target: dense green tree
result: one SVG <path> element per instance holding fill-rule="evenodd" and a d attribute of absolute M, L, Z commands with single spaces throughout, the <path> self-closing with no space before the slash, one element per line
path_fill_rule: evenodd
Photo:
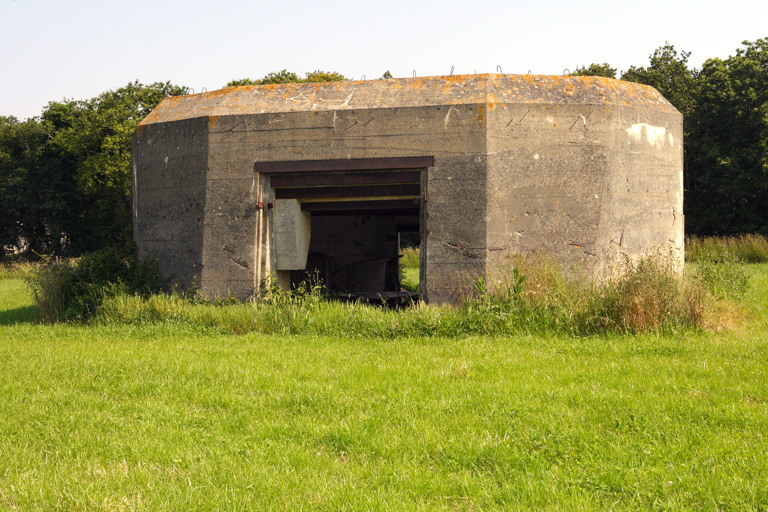
<path fill-rule="evenodd" d="M 249 78 L 243 78 L 239 79 L 233 80 L 227 83 L 225 87 L 247 86 L 260 85 L 259 80 L 253 80 Z"/>
<path fill-rule="evenodd" d="M 303 82 L 324 82 L 345 81 L 348 79 L 340 73 L 336 72 L 330 72 L 319 70 L 314 70 L 316 71 L 306 73 L 306 78 Z"/>
<path fill-rule="evenodd" d="M 62 252 L 67 245 L 69 238 L 65 227 L 71 217 L 77 213 L 79 197 L 76 185 L 66 166 L 58 165 L 62 160 L 50 143 L 50 132 L 46 123 L 35 118 L 20 122 L 13 118 L 0 118 L 0 204 L 4 205 L 0 212 L 0 245 L 4 252 L 22 249 L 38 253 Z"/>
<path fill-rule="evenodd" d="M 50 102 L 40 118 L 21 122 L 11 117 L 0 117 L 0 201 L 3 206 L 0 216 L 0 249 L 26 248 L 38 252 L 78 254 L 108 246 L 128 245 L 131 238 L 130 196 L 131 192 L 130 165 L 131 138 L 139 122 L 166 96 L 186 93 L 186 88 L 164 83 L 145 85 L 135 82 L 116 90 L 106 92 L 91 100 Z"/>
<path fill-rule="evenodd" d="M 258 85 L 276 84 L 285 83 L 296 83 L 302 81 L 296 73 L 288 71 L 284 69 L 278 72 L 272 72 L 266 75 L 260 80 L 258 81 Z"/>
<path fill-rule="evenodd" d="M 4 252 L 27 246 L 36 251 L 45 251 L 44 245 L 47 240 L 46 225 L 40 211 L 44 208 L 46 184 L 42 182 L 39 171 L 45 135 L 38 120 L 32 118 L 22 123 L 13 117 L 0 117 L 0 205 L 0 247 Z"/>
<path fill-rule="evenodd" d="M 166 83 L 142 84 L 135 81 L 121 88 L 106 92 L 93 99 L 81 101 L 51 102 L 42 114 L 42 119 L 49 136 L 48 150 L 55 155 L 55 166 L 72 180 L 76 187 L 78 196 L 77 213 L 69 217 L 63 228 L 69 239 L 68 249 L 75 253 L 128 243 L 131 238 L 131 190 L 130 167 L 131 138 L 139 122 L 150 113 L 165 96 L 186 94 L 187 88 Z"/>
<path fill-rule="evenodd" d="M 253 80 L 249 78 L 245 78 L 231 81 L 227 83 L 227 87 L 249 85 L 262 85 L 286 83 L 326 82 L 335 81 L 344 81 L 348 79 L 339 72 L 330 72 L 319 70 L 306 73 L 306 78 L 301 78 L 295 73 L 284 69 L 278 72 L 271 72 L 259 80 Z"/>
<path fill-rule="evenodd" d="M 699 70 L 688 68 L 688 59 L 691 53 L 683 51 L 678 54 L 673 45 L 667 44 L 655 50 L 650 56 L 650 64 L 646 67 L 638 67 L 632 66 L 622 75 L 621 79 L 628 81 L 649 85 L 655 88 L 667 99 L 686 117 L 690 115 L 695 106 L 698 94 L 698 80 Z"/>
<path fill-rule="evenodd" d="M 577 66 L 576 70 L 570 75 L 575 76 L 597 76 L 611 78 L 617 78 L 617 70 L 609 65 L 608 63 L 593 63 L 586 67 Z"/>
<path fill-rule="evenodd" d="M 708 235 L 720 235 L 741 232 L 757 232 L 768 233 L 768 37 L 751 42 L 745 41 L 735 55 L 725 59 L 708 59 L 701 70 L 697 107 L 691 116 L 690 133 L 686 141 L 688 168 L 686 207 L 688 231 Z"/>

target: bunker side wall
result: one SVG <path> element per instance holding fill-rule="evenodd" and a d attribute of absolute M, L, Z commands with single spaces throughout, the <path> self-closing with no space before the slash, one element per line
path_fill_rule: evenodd
<path fill-rule="evenodd" d="M 170 123 L 162 123 L 140 127 L 132 141 L 132 179 L 134 238 L 137 245 L 140 258 L 157 257 L 161 275 L 172 278 L 169 284 L 184 287 L 192 286 L 199 282 L 202 265 L 203 227 L 205 205 L 208 133 L 206 119 L 193 119 Z"/>
<path fill-rule="evenodd" d="M 253 174 L 254 161 L 336 159 L 411 156 L 435 156 L 435 166 L 427 170 L 426 230 L 427 234 L 426 299 L 432 302 L 458 301 L 457 283 L 465 279 L 470 286 L 473 277 L 485 271 L 485 135 L 484 110 L 476 105 L 442 106 L 273 113 L 209 118 L 210 148 L 202 288 L 209 295 L 230 293 L 242 298 L 254 292 L 256 269 L 270 268 L 269 261 L 256 262 L 260 253 L 262 260 L 269 259 L 269 236 L 263 236 L 260 248 L 258 242 L 258 191 L 266 179 Z M 269 224 L 269 209 L 263 211 L 265 225 Z"/>
<path fill-rule="evenodd" d="M 666 257 L 670 255 L 678 269 L 682 271 L 684 259 L 683 172 L 683 134 L 682 115 L 676 112 L 658 112 L 628 108 L 620 108 L 616 110 L 614 137 L 609 156 L 611 165 L 606 181 L 605 202 L 601 212 L 599 245 L 606 248 L 602 268 L 615 266 L 614 260 L 624 255 L 636 259 L 642 256 L 661 252 Z"/>
<path fill-rule="evenodd" d="M 569 272 L 590 273 L 598 264 L 600 218 L 605 198 L 604 190 L 614 126 L 612 112 L 603 105 L 564 104 L 490 104 L 488 144 L 489 160 L 488 185 L 488 256 L 491 276 L 496 279 L 511 266 L 511 257 L 517 254 L 536 254 L 557 259 Z"/>

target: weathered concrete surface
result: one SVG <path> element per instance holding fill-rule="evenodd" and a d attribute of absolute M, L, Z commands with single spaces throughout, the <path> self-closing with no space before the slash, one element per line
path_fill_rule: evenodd
<path fill-rule="evenodd" d="M 134 237 L 139 249 L 139 257 L 157 256 L 160 273 L 165 276 L 172 276 L 175 283 L 184 287 L 200 284 L 203 265 L 203 249 L 205 205 L 207 187 L 208 153 L 208 120 L 203 117 L 176 122 L 140 126 L 134 138 L 132 165 Z"/>
<path fill-rule="evenodd" d="M 551 254 L 574 270 L 585 274 L 602 273 L 622 253 L 634 258 L 657 251 L 671 251 L 681 267 L 683 260 L 682 170 L 682 119 L 679 113 L 653 90 L 639 85 L 611 80 L 593 79 L 606 88 L 602 91 L 587 87 L 570 89 L 569 78 L 540 84 L 541 95 L 552 103 L 498 104 L 489 108 L 488 150 L 491 160 L 488 171 L 488 255 L 499 266 L 505 257 L 513 254 L 534 252 Z M 490 80 L 489 94 L 499 99 L 509 95 L 509 83 L 503 80 Z M 568 101 L 569 89 L 579 102 Z"/>
<path fill-rule="evenodd" d="M 682 120 L 680 114 L 651 87 L 602 78 L 498 75 L 474 75 L 316 84 L 289 84 L 230 88 L 207 93 L 165 99 L 139 126 L 134 144 L 136 237 L 141 253 L 157 252 L 163 272 L 175 274 L 182 283 L 197 279 L 203 291 L 212 296 L 229 293 L 247 298 L 276 265 L 272 241 L 273 211 L 258 207 L 272 201 L 269 178 L 253 173 L 253 162 L 415 156 L 435 156 L 435 166 L 426 170 L 423 186 L 427 192 L 421 221 L 425 236 L 422 287 L 428 301 L 456 301 L 475 278 L 505 266 L 508 256 L 520 252 L 547 252 L 585 273 L 600 272 L 616 251 L 634 256 L 666 247 L 676 252 L 682 265 Z"/>

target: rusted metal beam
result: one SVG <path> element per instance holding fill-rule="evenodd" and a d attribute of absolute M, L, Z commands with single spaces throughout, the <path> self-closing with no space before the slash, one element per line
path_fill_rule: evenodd
<path fill-rule="evenodd" d="M 368 198 L 400 196 L 408 196 L 419 200 L 421 191 L 419 184 L 396 184 L 392 185 L 339 186 L 327 187 L 285 188 L 279 188 L 275 190 L 275 199 L 296 199 L 309 201 L 319 199 L 329 199 Z"/>
<path fill-rule="evenodd" d="M 416 170 L 392 171 L 386 173 L 376 172 L 341 172 L 329 174 L 322 173 L 300 174 L 278 174 L 270 177 L 270 186 L 274 189 L 285 187 L 289 187 L 363 185 L 420 183 L 420 171 Z"/>
<path fill-rule="evenodd" d="M 409 214 L 418 213 L 419 209 L 419 199 L 399 199 L 391 200 L 340 201 L 324 202 L 302 202 L 301 206 L 303 211 L 318 212 L 339 212 L 362 211 L 369 213 L 404 214 Z"/>
<path fill-rule="evenodd" d="M 274 174 L 277 173 L 352 171 L 377 171 L 401 169 L 420 169 L 434 166 L 434 156 L 417 156 L 410 157 L 374 158 L 351 159 L 315 160 L 254 162 L 254 171 L 260 173 Z"/>

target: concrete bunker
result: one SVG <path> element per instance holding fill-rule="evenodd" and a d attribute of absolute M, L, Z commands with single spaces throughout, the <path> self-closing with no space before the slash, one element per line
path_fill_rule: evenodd
<path fill-rule="evenodd" d="M 345 82 L 234 87 L 200 94 L 166 98 L 139 126 L 134 137 L 132 161 L 134 234 L 141 256 L 156 254 L 161 272 L 182 286 L 198 286 L 207 296 L 253 297 L 271 276 L 286 288 L 308 269 L 317 271 L 335 294 L 360 295 L 398 293 L 398 238 L 406 231 L 418 231 L 421 252 L 420 293 L 427 302 L 456 302 L 476 277 L 492 278 L 508 266 L 512 255 L 544 252 L 575 271 L 598 277 L 618 254 L 634 258 L 661 250 L 671 252 L 680 269 L 683 261 L 682 116 L 652 87 L 603 78 L 488 74 Z"/>

